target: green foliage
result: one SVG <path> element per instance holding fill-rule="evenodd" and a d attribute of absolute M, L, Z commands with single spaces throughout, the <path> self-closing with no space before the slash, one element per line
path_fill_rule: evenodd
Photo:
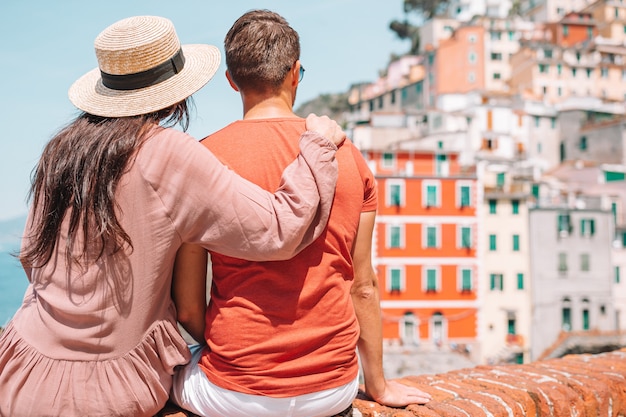
<path fill-rule="evenodd" d="M 404 0 L 403 7 L 405 15 L 409 13 L 413 13 L 417 14 L 420 21 L 427 20 L 445 11 L 449 5 L 448 0 Z M 388 27 L 402 40 L 409 40 L 411 44 L 408 54 L 418 54 L 420 43 L 419 26 L 411 24 L 405 16 L 404 21 L 393 20 Z"/>

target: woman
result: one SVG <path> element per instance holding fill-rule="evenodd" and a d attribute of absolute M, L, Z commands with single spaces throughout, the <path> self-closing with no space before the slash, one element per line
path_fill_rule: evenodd
<path fill-rule="evenodd" d="M 152 416 L 163 407 L 168 397 L 174 367 L 189 361 L 189 352 L 176 327 L 175 310 L 170 296 L 171 276 L 176 250 L 186 241 L 229 255 L 251 259 L 288 259 L 317 237 L 325 226 L 336 179 L 335 145 L 320 135 L 320 131 L 340 144 L 343 134 L 334 122 L 309 116 L 309 126 L 319 132 L 306 132 L 301 139 L 301 156 L 285 171 L 280 191 L 272 195 L 236 176 L 222 165 L 203 146 L 184 133 L 167 126 L 180 122 L 187 127 L 187 99 L 209 81 L 219 66 L 218 48 L 207 45 L 181 45 L 170 21 L 164 18 L 145 16 L 125 19 L 105 29 L 94 41 L 99 67 L 79 79 L 69 90 L 70 101 L 84 112 L 52 139 L 46 147 L 35 172 L 32 188 L 32 205 L 26 227 L 20 258 L 30 282 L 22 305 L 0 338 L 0 416 Z"/>

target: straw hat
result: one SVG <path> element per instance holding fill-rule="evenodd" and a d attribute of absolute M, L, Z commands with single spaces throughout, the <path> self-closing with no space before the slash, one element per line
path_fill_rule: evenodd
<path fill-rule="evenodd" d="M 165 18 L 152 16 L 138 16 L 124 19 L 110 26 L 100 33 L 94 43 L 99 67 L 89 72 L 76 81 L 69 89 L 69 99 L 78 108 L 88 113 L 105 117 L 124 117 L 149 113 L 166 108 L 185 99 L 203 87 L 214 75 L 220 65 L 220 54 L 217 47 L 210 45 L 181 45 L 171 21 Z"/>

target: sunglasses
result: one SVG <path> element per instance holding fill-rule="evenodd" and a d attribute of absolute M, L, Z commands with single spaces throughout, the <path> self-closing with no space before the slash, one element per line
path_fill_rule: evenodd
<path fill-rule="evenodd" d="M 299 71 L 299 81 L 300 83 L 303 79 L 305 71 L 305 69 L 301 64 Z"/>

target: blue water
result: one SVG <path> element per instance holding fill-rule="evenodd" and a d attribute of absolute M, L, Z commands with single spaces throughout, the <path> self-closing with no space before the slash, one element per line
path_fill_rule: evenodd
<path fill-rule="evenodd" d="M 17 250 L 19 246 L 17 245 L 13 248 L 7 248 L 3 247 L 3 251 L 0 251 L 0 327 L 3 327 L 9 320 L 20 306 L 22 299 L 28 283 L 26 276 L 17 258 L 13 257 L 9 252 L 13 250 Z"/>

